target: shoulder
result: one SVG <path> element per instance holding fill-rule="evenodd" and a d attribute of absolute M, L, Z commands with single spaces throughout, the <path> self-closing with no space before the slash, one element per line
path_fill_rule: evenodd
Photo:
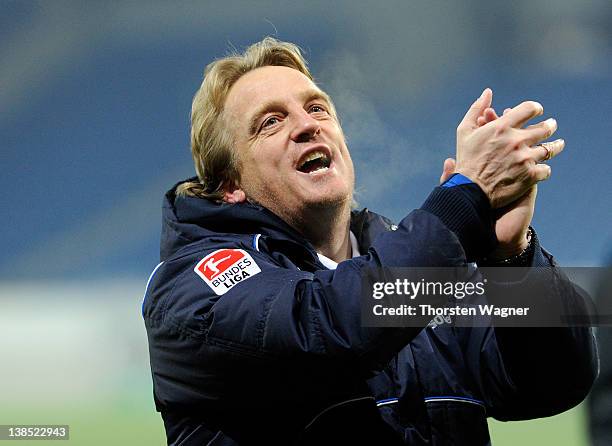
<path fill-rule="evenodd" d="M 200 311 L 214 303 L 215 297 L 226 293 L 221 286 L 228 290 L 227 285 L 239 275 L 241 278 L 259 273 L 263 264 L 273 262 L 270 257 L 254 248 L 255 235 L 238 235 L 234 236 L 223 236 L 199 241 L 186 246 L 159 264 L 152 273 L 148 281 L 143 302 L 143 316 L 147 319 L 164 319 L 170 311 L 175 314 L 188 311 L 196 301 Z"/>
<path fill-rule="evenodd" d="M 297 275 L 296 280 L 309 273 L 303 272 L 289 262 L 279 263 L 277 258 L 259 247 L 258 234 L 212 238 L 191 244 L 180 250 L 173 256 L 158 265 L 148 281 L 143 302 L 143 317 L 148 321 L 182 326 L 186 324 L 200 332 L 205 317 L 219 300 L 228 295 L 248 294 L 252 296 L 265 292 L 271 281 L 276 282 L 282 277 Z"/>

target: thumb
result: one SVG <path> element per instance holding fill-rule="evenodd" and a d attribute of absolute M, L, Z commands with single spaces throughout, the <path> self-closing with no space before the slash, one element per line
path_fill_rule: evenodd
<path fill-rule="evenodd" d="M 481 116 L 485 109 L 491 106 L 492 102 L 492 91 L 490 88 L 486 88 L 482 93 L 480 97 L 472 104 L 467 112 L 464 117 L 460 125 L 469 128 L 474 128 L 478 126 L 477 121 L 478 117 Z"/>
<path fill-rule="evenodd" d="M 447 158 L 444 162 L 443 166 L 443 170 L 442 174 L 440 178 L 440 184 L 444 183 L 454 172 L 456 165 L 455 160 L 452 158 Z"/>

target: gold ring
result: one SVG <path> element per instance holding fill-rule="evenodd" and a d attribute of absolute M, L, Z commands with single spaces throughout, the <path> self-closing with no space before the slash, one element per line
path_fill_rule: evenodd
<path fill-rule="evenodd" d="M 546 161 L 550 160 L 553 156 L 553 150 L 552 150 L 546 146 L 548 145 L 540 144 L 539 145 L 546 150 L 546 154 L 542 161 Z"/>

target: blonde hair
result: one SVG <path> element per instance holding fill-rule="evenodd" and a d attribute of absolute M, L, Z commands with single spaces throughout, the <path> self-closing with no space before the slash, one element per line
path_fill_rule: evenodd
<path fill-rule="evenodd" d="M 234 53 L 210 63 L 204 71 L 204 79 L 193 100 L 191 114 L 191 150 L 198 181 L 188 181 L 178 185 L 177 194 L 187 195 L 216 200 L 222 200 L 225 185 L 230 181 L 239 182 L 239 162 L 237 154 L 233 147 L 233 138 L 224 118 L 223 113 L 226 99 L 232 86 L 245 74 L 255 69 L 266 66 L 284 66 L 298 70 L 311 80 L 313 79 L 299 48 L 294 44 L 277 40 L 271 37 L 266 37 L 261 41 L 249 46 L 243 54 Z"/>

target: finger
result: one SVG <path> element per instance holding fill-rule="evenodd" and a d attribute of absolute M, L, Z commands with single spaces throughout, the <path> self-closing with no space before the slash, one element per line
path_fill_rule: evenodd
<path fill-rule="evenodd" d="M 536 182 L 538 182 L 546 180 L 551 176 L 552 171 L 549 165 L 545 164 L 538 164 L 533 168 L 535 169 L 534 176 Z"/>
<path fill-rule="evenodd" d="M 484 119 L 485 117 L 487 123 L 490 122 L 491 122 L 499 118 L 499 117 L 496 112 L 493 108 L 490 107 L 486 109 L 484 113 Z"/>
<path fill-rule="evenodd" d="M 537 124 L 532 125 L 524 129 L 519 130 L 522 134 L 523 141 L 529 145 L 533 145 L 538 143 L 538 142 L 551 137 L 556 131 L 558 127 L 557 122 L 554 118 L 550 118 Z"/>
<path fill-rule="evenodd" d="M 452 158 L 447 158 L 444 162 L 443 166 L 443 170 L 442 174 L 440 178 L 440 184 L 441 184 L 448 180 L 449 177 L 454 173 L 456 164 L 454 159 Z"/>
<path fill-rule="evenodd" d="M 478 127 L 482 127 L 482 126 L 499 118 L 499 117 L 493 108 L 489 107 L 484 110 L 483 115 L 478 117 L 477 122 Z"/>
<path fill-rule="evenodd" d="M 538 152 L 535 156 L 536 161 L 540 162 L 544 162 L 549 160 L 556 156 L 562 152 L 565 146 L 565 141 L 562 139 L 558 139 L 554 141 L 542 143 L 534 147 L 533 150 Z"/>
<path fill-rule="evenodd" d="M 492 100 L 492 91 L 490 88 L 486 88 L 482 93 L 480 97 L 471 105 L 460 124 L 460 127 L 464 127 L 473 128 L 477 126 L 477 121 L 478 117 L 482 115 L 483 111 L 488 107 L 490 107 Z"/>
<path fill-rule="evenodd" d="M 447 172 L 449 176 L 455 173 L 456 165 L 455 159 L 453 158 L 447 158 L 444 163 L 444 168 L 445 172 Z"/>
<path fill-rule="evenodd" d="M 529 120 L 542 114 L 544 109 L 540 103 L 533 101 L 525 101 L 512 109 L 502 117 L 511 127 L 520 128 Z"/>
<path fill-rule="evenodd" d="M 503 113 L 504 116 L 512 110 L 511 108 L 506 108 Z"/>

